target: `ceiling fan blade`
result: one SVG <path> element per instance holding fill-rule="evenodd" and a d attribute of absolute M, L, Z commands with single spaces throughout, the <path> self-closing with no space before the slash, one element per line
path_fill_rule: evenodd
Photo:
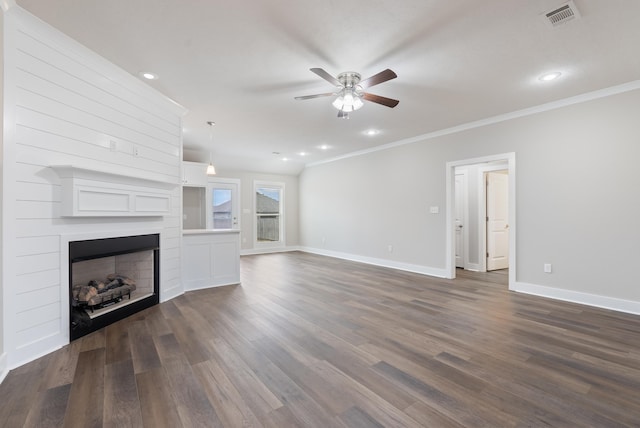
<path fill-rule="evenodd" d="M 381 96 L 368 93 L 363 93 L 363 97 L 365 100 L 380 104 L 388 107 L 392 108 L 398 105 L 399 101 L 397 100 Z"/>
<path fill-rule="evenodd" d="M 373 86 L 393 79 L 397 77 L 396 73 L 389 69 L 380 72 L 360 82 L 359 85 L 364 89 L 368 88 Z"/>
<path fill-rule="evenodd" d="M 339 110 L 337 116 L 339 118 L 345 119 L 349 119 L 349 115 L 348 113 L 343 111 L 344 110 Z"/>
<path fill-rule="evenodd" d="M 324 93 L 322 94 L 317 94 L 313 95 L 301 96 L 293 97 L 297 100 L 303 100 L 316 98 L 329 96 L 336 95 L 333 93 Z"/>
<path fill-rule="evenodd" d="M 321 68 L 312 68 L 309 70 L 316 74 L 320 77 L 332 84 L 339 87 L 343 86 L 341 82 L 337 80 L 334 76 L 331 75 L 323 69 Z"/>

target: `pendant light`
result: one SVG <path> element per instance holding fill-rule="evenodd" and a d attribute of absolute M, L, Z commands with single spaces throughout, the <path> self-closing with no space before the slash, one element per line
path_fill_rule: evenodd
<path fill-rule="evenodd" d="M 215 123 L 211 121 L 206 122 L 210 127 L 210 162 L 207 168 L 206 173 L 208 175 L 216 175 L 216 171 L 214 165 L 213 167 L 212 158 L 212 150 L 211 150 L 213 146 L 213 126 Z"/>

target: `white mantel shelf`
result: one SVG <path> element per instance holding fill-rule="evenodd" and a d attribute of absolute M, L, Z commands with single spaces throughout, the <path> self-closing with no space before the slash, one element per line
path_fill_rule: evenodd
<path fill-rule="evenodd" d="M 178 178 L 173 181 L 161 180 L 145 177 L 139 175 L 125 174 L 112 171 L 107 171 L 70 165 L 51 165 L 50 167 L 62 178 L 68 178 L 85 179 L 108 182 L 123 182 L 126 184 L 138 184 L 144 186 L 165 186 L 170 188 L 174 188 L 180 184 Z"/>
<path fill-rule="evenodd" d="M 51 167 L 61 179 L 62 193 L 61 216 L 66 217 L 127 217 L 160 216 L 168 215 L 171 210 L 171 190 L 179 185 L 177 176 L 175 182 L 159 180 L 115 172 L 99 170 L 68 165 L 52 165 Z"/>

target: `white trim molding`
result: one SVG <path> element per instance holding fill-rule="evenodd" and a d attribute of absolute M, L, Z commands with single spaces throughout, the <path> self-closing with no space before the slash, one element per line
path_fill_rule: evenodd
<path fill-rule="evenodd" d="M 638 315 L 640 315 L 640 302 L 598 295 L 576 291 L 521 282 L 517 282 L 511 286 L 511 290 L 522 293 L 574 303 Z"/>
<path fill-rule="evenodd" d="M 1 355 L 0 353 L 0 384 L 1 384 L 9 372 L 8 366 L 7 363 L 7 355 L 6 353 L 2 353 Z"/>
<path fill-rule="evenodd" d="M 308 247 L 301 247 L 299 250 L 304 252 L 357 262 L 394 269 L 431 276 L 441 278 L 447 278 L 447 270 L 445 269 L 399 262 L 385 259 L 374 258 L 370 257 L 339 252 L 331 251 Z"/>
<path fill-rule="evenodd" d="M 287 246 L 285 247 L 278 247 L 260 248 L 248 249 L 240 250 L 240 256 L 256 255 L 265 254 L 278 253 L 298 251 L 304 251 L 300 247 L 296 246 Z"/>

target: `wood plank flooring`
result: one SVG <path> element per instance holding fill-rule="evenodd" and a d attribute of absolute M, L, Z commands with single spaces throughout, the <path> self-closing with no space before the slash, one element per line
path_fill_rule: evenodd
<path fill-rule="evenodd" d="M 298 252 L 242 257 L 242 285 L 187 293 L 78 340 L 64 348 L 12 371 L 0 386 L 0 426 L 85 427 L 599 427 L 640 427 L 640 317 L 508 292 L 505 272 L 480 274 L 460 271 L 455 281 L 441 279 Z"/>

